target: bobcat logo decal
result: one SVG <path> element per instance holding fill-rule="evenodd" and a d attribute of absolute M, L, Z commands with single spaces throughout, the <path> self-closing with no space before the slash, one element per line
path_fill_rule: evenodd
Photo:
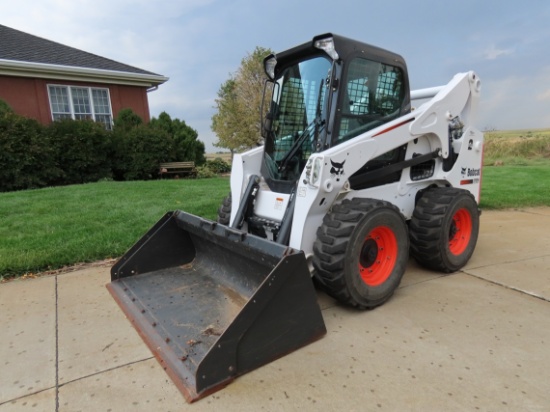
<path fill-rule="evenodd" d="M 344 167 L 345 159 L 343 162 L 339 163 L 335 162 L 331 159 L 331 165 L 330 174 L 336 176 L 336 181 L 340 181 L 339 176 L 343 175 L 344 173 Z"/>

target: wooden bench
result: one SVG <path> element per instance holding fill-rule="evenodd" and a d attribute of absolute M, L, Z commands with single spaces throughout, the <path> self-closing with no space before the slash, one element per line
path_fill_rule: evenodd
<path fill-rule="evenodd" d="M 161 178 L 165 175 L 174 175 L 179 177 L 188 176 L 195 176 L 196 174 L 195 164 L 192 160 L 188 162 L 173 162 L 161 163 L 159 167 L 159 174 Z"/>

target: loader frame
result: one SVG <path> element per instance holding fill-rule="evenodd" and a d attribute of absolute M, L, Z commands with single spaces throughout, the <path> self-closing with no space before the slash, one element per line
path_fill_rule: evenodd
<path fill-rule="evenodd" d="M 329 33 L 281 53 L 267 56 L 263 64 L 272 84 L 271 104 L 263 128 L 264 145 L 234 156 L 230 181 L 231 192 L 221 205 L 218 223 L 179 211 L 166 213 L 112 268 L 109 291 L 187 400 L 192 402 L 220 389 L 238 376 L 321 338 L 326 331 L 314 284 L 343 303 L 367 310 L 387 302 L 399 285 L 411 255 L 427 268 L 450 273 L 464 266 L 474 251 L 478 235 L 483 135 L 474 126 L 481 84 L 475 72 L 458 73 L 447 85 L 410 92 L 405 60 L 399 55 L 379 48 Z"/>
<path fill-rule="evenodd" d="M 310 259 L 317 230 L 327 212 L 335 202 L 356 197 L 385 200 L 397 206 L 406 219 L 410 219 L 413 213 L 418 193 L 430 186 L 446 186 L 459 187 L 468 191 L 479 201 L 481 182 L 481 167 L 483 150 L 483 134 L 472 125 L 480 93 L 480 80 L 474 72 L 459 73 L 445 86 L 423 89 L 411 92 L 411 100 L 429 99 L 410 113 L 321 152 L 312 154 L 297 183 L 296 195 L 289 246 L 303 251 Z M 235 220 L 242 198 L 243 190 L 252 175 L 261 175 L 264 148 L 260 147 L 234 156 L 230 183 L 233 200 L 231 223 Z M 290 194 L 271 191 L 267 185 L 259 183 L 261 190 L 256 194 L 254 210 L 260 215 L 281 220 L 291 198 Z M 401 147 L 406 147 L 404 161 L 379 169 L 362 174 L 358 173 L 370 160 Z M 379 180 L 381 174 L 401 171 L 400 180 L 389 184 L 359 188 L 367 182 Z M 458 121 L 464 125 L 458 138 L 453 138 L 451 126 Z M 421 164 L 431 168 L 429 173 L 423 178 Z M 312 170 L 319 170 L 318 176 L 314 178 Z M 339 170 L 332 165 L 344 165 Z"/>

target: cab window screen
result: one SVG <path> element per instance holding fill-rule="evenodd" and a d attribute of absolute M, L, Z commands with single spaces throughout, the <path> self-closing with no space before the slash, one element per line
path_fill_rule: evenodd
<path fill-rule="evenodd" d="M 349 139 L 389 121 L 398 116 L 404 97 L 403 72 L 398 68 L 390 65 L 361 58 L 352 60 L 346 74 L 344 96 L 340 104 L 341 117 L 338 138 L 338 143 Z"/>

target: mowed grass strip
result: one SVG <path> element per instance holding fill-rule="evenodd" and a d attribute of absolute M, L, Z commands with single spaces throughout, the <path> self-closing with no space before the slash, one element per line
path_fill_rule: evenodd
<path fill-rule="evenodd" d="M 481 207 L 489 209 L 500 208 L 511 208 L 545 206 L 550 206 L 550 129 L 531 129 L 529 130 L 515 130 L 493 131 L 485 133 L 483 178 L 482 182 Z"/>
<path fill-rule="evenodd" d="M 550 161 L 546 161 L 546 165 L 540 166 L 536 165 L 530 166 L 510 166 L 484 167 L 482 173 L 482 183 L 480 207 L 487 209 L 519 208 L 526 207 L 550 206 Z"/>
<path fill-rule="evenodd" d="M 53 269 L 82 262 L 87 262 L 121 256 L 157 221 L 168 211 L 179 209 L 193 214 L 211 219 L 216 219 L 217 209 L 229 191 L 229 181 L 226 177 L 213 179 L 140 181 L 128 182 L 105 182 L 5 193 L 0 193 L 0 278 Z"/>

